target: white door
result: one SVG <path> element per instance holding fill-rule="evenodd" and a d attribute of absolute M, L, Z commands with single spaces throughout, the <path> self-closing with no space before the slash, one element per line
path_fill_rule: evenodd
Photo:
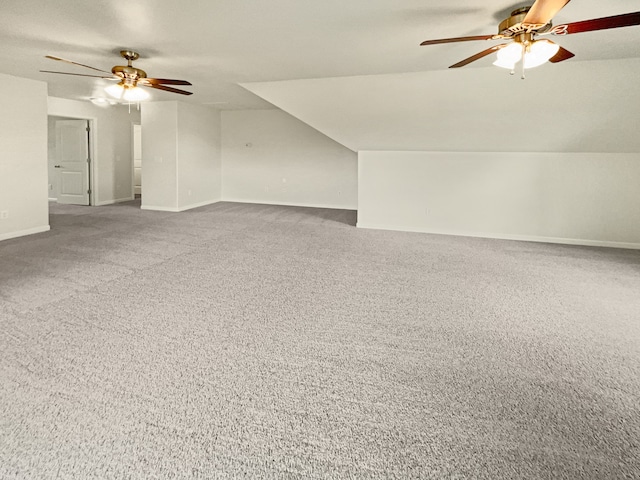
<path fill-rule="evenodd" d="M 89 205 L 89 165 L 88 124 L 87 120 L 61 120 L 56 122 L 56 146 L 57 162 L 55 167 L 58 171 L 58 180 L 59 189 L 58 202 L 66 204 Z"/>

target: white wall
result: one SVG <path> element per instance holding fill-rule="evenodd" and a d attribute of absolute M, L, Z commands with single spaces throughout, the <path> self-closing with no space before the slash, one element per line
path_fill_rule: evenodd
<path fill-rule="evenodd" d="M 93 201 L 94 205 L 104 205 L 133 199 L 132 174 L 133 170 L 132 147 L 132 123 L 140 123 L 140 113 L 134 106 L 129 110 L 128 106 L 118 105 L 107 107 L 96 106 L 88 102 L 49 97 L 48 104 L 48 114 L 52 116 L 87 119 L 91 119 L 93 123 L 92 141 L 93 163 L 92 181 Z"/>
<path fill-rule="evenodd" d="M 219 110 L 180 102 L 178 106 L 178 204 L 179 211 L 220 201 L 221 195 L 221 118 Z"/>
<path fill-rule="evenodd" d="M 640 248 L 640 154 L 554 153 L 501 153 L 359 152 L 359 199 L 358 226 L 362 227 L 500 238 L 636 248 Z"/>
<path fill-rule="evenodd" d="M 141 202 L 142 209 L 149 209 L 177 211 L 178 207 L 177 196 L 177 102 L 149 102 L 142 107 L 141 123 L 142 129 L 142 165 L 143 171 L 142 188 L 144 192 Z"/>
<path fill-rule="evenodd" d="M 142 153 L 143 157 L 142 200 L 142 208 L 153 210 L 181 211 L 220 201 L 221 181 L 220 133 L 220 113 L 214 109 L 173 101 L 168 102 L 151 102 L 143 106 L 142 115 Z"/>
<path fill-rule="evenodd" d="M 357 154 L 281 110 L 265 110 L 226 111 L 222 112 L 223 200 L 229 201 L 353 209 L 357 208 Z"/>
<path fill-rule="evenodd" d="M 636 85 L 640 70 L 640 58 L 581 61 L 577 58 L 558 64 L 548 64 L 528 71 L 526 81 L 482 61 L 462 69 L 250 83 L 242 86 L 352 150 L 359 151 L 358 226 L 365 227 L 622 246 L 640 245 L 640 200 L 638 196 L 640 137 L 640 90 Z"/>
<path fill-rule="evenodd" d="M 42 82 L 0 74 L 0 147 L 0 240 L 41 232 L 49 230 L 48 214 L 47 171 L 47 84 Z"/>

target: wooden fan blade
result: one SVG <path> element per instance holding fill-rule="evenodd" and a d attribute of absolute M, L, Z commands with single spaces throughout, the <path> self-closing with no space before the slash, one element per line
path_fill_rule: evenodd
<path fill-rule="evenodd" d="M 184 95 L 192 95 L 193 92 L 190 92 L 162 85 L 158 85 L 150 84 L 148 85 L 144 85 L 144 86 L 157 89 L 164 90 L 169 92 L 176 93 Z"/>
<path fill-rule="evenodd" d="M 640 12 L 634 12 L 626 14 L 618 15 L 570 23 L 565 25 L 555 26 L 552 33 L 558 35 L 571 34 L 592 31 L 640 25 Z"/>
<path fill-rule="evenodd" d="M 552 19 L 570 0 L 536 0 L 536 1 L 529 10 L 522 23 L 525 26 L 536 26 L 540 27 L 549 23 Z"/>
<path fill-rule="evenodd" d="M 443 39 L 431 40 L 425 41 L 420 44 L 421 46 L 439 44 L 460 42 L 482 40 L 487 40 L 491 39 L 495 37 L 495 35 L 483 35 L 481 36 L 476 36 L 460 37 Z"/>
<path fill-rule="evenodd" d="M 552 63 L 557 63 L 571 58 L 575 56 L 573 53 L 567 50 L 562 47 L 560 47 L 559 51 L 552 57 L 548 61 Z"/>
<path fill-rule="evenodd" d="M 61 74 L 66 75 L 80 76 L 87 77 L 99 78 L 108 79 L 119 79 L 121 78 L 113 75 L 108 76 L 94 75 L 83 74 L 73 73 L 64 72 L 50 71 L 40 70 L 40 72 L 45 73 Z"/>
<path fill-rule="evenodd" d="M 179 85 L 185 85 L 189 86 L 192 85 L 190 82 L 183 80 L 161 79 L 153 78 L 143 78 L 138 81 L 141 82 L 156 85 L 160 84 Z"/>
<path fill-rule="evenodd" d="M 497 51 L 508 44 L 502 44 L 500 45 L 493 46 L 477 54 L 467 58 L 455 64 L 450 66 L 449 68 L 457 68 L 462 67 L 482 58 L 492 53 Z"/>
<path fill-rule="evenodd" d="M 60 61 L 71 64 L 84 67 L 87 68 L 97 71 L 109 74 L 111 75 L 113 73 L 93 67 L 75 62 L 57 57 L 48 55 L 44 58 L 48 58 L 53 60 Z"/>

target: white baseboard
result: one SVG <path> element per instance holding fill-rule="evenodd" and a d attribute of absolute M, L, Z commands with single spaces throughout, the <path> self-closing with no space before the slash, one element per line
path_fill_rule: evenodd
<path fill-rule="evenodd" d="M 2 234 L 0 234 L 0 241 L 34 234 L 38 233 L 42 233 L 50 230 L 50 225 L 38 227 Z"/>
<path fill-rule="evenodd" d="M 144 210 L 158 211 L 179 213 L 177 212 L 181 211 L 174 207 L 155 206 L 151 205 L 141 205 L 141 209 Z"/>
<path fill-rule="evenodd" d="M 171 207 L 161 206 L 145 205 L 141 205 L 141 209 L 146 210 L 160 211 L 171 212 L 177 213 L 208 205 L 214 204 L 220 202 L 220 200 L 211 200 L 207 201 L 201 202 L 180 207 Z"/>
<path fill-rule="evenodd" d="M 555 237 L 534 236 L 522 235 L 469 232 L 447 231 L 435 229 L 424 229 L 413 227 L 382 225 L 359 222 L 355 225 L 359 228 L 422 233 L 441 235 L 446 235 L 470 237 L 520 241 L 584 246 L 629 249 L 635 249 L 640 250 L 640 243 L 620 242 L 596 240 Z"/>
<path fill-rule="evenodd" d="M 349 206 L 330 204 L 305 203 L 303 202 L 298 203 L 278 202 L 259 200 L 236 199 L 231 198 L 224 198 L 220 201 L 224 202 L 253 204 L 264 205 L 289 206 L 297 207 L 314 208 L 339 209 L 340 210 L 357 210 L 357 206 Z"/>
<path fill-rule="evenodd" d="M 118 199 L 104 201 L 98 202 L 94 205 L 97 206 L 102 206 L 115 204 L 134 200 L 134 196 L 129 196 L 131 197 L 126 197 Z"/>
<path fill-rule="evenodd" d="M 193 204 L 190 204 L 185 206 L 179 207 L 180 208 L 176 211 L 184 211 L 204 206 L 214 204 L 220 202 L 220 201 L 221 200 L 218 199 L 214 200 L 210 200 Z"/>

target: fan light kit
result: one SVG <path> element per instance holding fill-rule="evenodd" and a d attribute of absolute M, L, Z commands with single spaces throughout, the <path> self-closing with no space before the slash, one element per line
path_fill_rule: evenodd
<path fill-rule="evenodd" d="M 640 25 L 640 12 L 636 12 L 554 26 L 550 20 L 571 0 L 536 0 L 532 6 L 514 10 L 509 18 L 500 23 L 497 35 L 485 35 L 442 39 L 423 41 L 420 46 L 481 40 L 496 40 L 511 39 L 511 42 L 493 46 L 477 54 L 448 67 L 457 68 L 462 67 L 493 53 L 497 53 L 494 65 L 509 69 L 514 74 L 516 65 L 520 64 L 522 68 L 522 78 L 525 79 L 524 70 L 542 65 L 547 62 L 556 63 L 573 58 L 574 54 L 547 39 L 536 40 L 536 36 L 549 35 L 565 35 L 584 32 Z"/>
<path fill-rule="evenodd" d="M 120 52 L 121 56 L 127 60 L 127 66 L 114 66 L 110 72 L 93 67 L 57 57 L 51 56 L 46 56 L 46 58 L 71 64 L 91 69 L 102 73 L 102 75 L 91 75 L 65 72 L 47 71 L 41 70 L 41 72 L 68 75 L 100 78 L 112 80 L 118 80 L 118 83 L 106 87 L 105 92 L 116 99 L 131 103 L 136 103 L 148 99 L 150 95 L 147 91 L 139 87 L 147 87 L 184 95 L 190 95 L 193 93 L 187 91 L 167 86 L 168 85 L 191 85 L 190 82 L 183 80 L 148 78 L 146 72 L 142 70 L 132 66 L 132 62 L 139 58 L 139 53 L 129 50 L 124 50 Z"/>
<path fill-rule="evenodd" d="M 105 92 L 115 98 L 120 100 L 124 100 L 130 102 L 137 102 L 148 99 L 150 94 L 139 87 L 134 87 L 130 86 L 120 83 L 116 84 L 105 87 Z"/>
<path fill-rule="evenodd" d="M 507 68 L 514 72 L 516 64 L 524 58 L 523 65 L 525 69 L 537 67 L 545 63 L 559 51 L 559 46 L 547 40 L 540 40 L 528 43 L 513 42 L 498 50 L 497 55 L 497 59 L 493 64 L 500 67 Z"/>

